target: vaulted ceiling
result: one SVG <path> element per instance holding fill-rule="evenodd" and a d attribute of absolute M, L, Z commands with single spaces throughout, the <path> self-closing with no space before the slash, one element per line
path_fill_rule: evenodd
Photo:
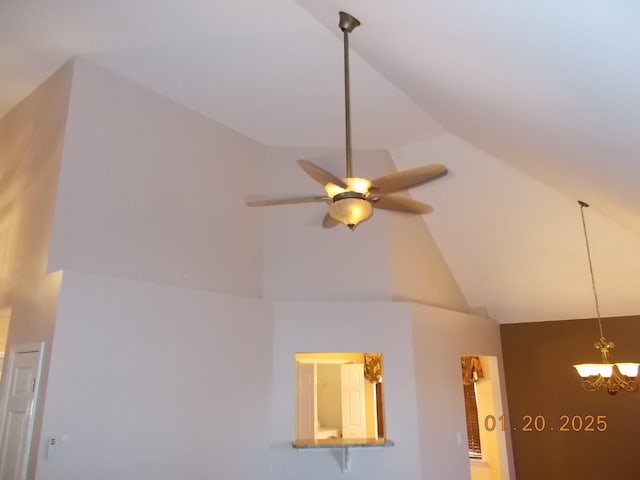
<path fill-rule="evenodd" d="M 577 200 L 588 201 L 594 260 L 605 315 L 639 314 L 640 300 L 636 287 L 640 273 L 640 147 L 640 63 L 640 4 L 624 1 L 569 0 L 561 2 L 378 0 L 191 0 L 108 0 L 79 3 L 71 0 L 6 0 L 0 4 L 0 115 L 4 114 L 72 55 L 80 55 L 268 145 L 337 146 L 343 145 L 341 40 L 337 26 L 337 10 L 347 10 L 363 21 L 352 37 L 352 67 L 354 138 L 357 147 L 389 149 L 398 169 L 436 162 L 449 165 L 451 176 L 411 192 L 415 197 L 433 204 L 437 212 L 425 219 L 471 305 L 483 306 L 500 321 L 531 321 L 594 316 Z"/>

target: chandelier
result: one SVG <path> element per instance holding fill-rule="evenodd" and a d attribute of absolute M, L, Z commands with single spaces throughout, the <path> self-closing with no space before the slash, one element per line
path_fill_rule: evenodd
<path fill-rule="evenodd" d="M 606 390 L 609 394 L 614 395 L 620 390 L 634 392 L 638 390 L 638 385 L 636 381 L 639 365 L 638 363 L 611 363 L 609 352 L 615 347 L 614 343 L 606 339 L 603 332 L 602 322 L 592 263 L 584 213 L 584 208 L 589 206 L 586 202 L 579 201 L 583 229 L 588 260 L 600 336 L 599 340 L 594 343 L 595 348 L 601 352 L 602 363 L 589 363 L 574 365 L 578 373 L 583 380 L 583 388 L 588 391 Z"/>

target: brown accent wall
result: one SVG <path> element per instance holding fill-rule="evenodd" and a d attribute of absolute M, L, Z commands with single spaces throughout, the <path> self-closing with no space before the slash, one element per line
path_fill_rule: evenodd
<path fill-rule="evenodd" d="M 640 449 L 640 393 L 619 392 L 615 397 L 605 392 L 587 392 L 582 389 L 580 379 L 572 365 L 578 363 L 599 362 L 599 353 L 592 345 L 599 337 L 596 320 L 571 320 L 564 321 L 501 325 L 501 331 L 505 376 L 510 416 L 507 427 L 511 429 L 517 480 L 583 480 L 611 478 L 630 480 L 640 478 L 640 464 L 637 459 Z M 617 344 L 611 355 L 613 361 L 640 361 L 640 316 L 603 319 L 605 335 Z M 606 416 L 607 428 L 604 432 L 560 431 L 562 415 L 572 416 Z M 526 415 L 543 417 L 546 421 L 545 431 L 522 431 Z"/>

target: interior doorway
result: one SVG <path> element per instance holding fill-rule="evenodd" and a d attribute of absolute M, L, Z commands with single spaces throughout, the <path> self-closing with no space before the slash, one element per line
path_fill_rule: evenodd
<path fill-rule="evenodd" d="M 465 411 L 467 423 L 467 432 L 471 480 L 510 480 L 507 456 L 506 413 L 503 408 L 499 366 L 497 356 L 466 355 L 461 357 L 462 379 L 465 401 Z"/>
<path fill-rule="evenodd" d="M 35 344 L 13 345 L 9 350 L 5 366 L 3 388 L 0 398 L 0 480 L 26 480 L 32 436 L 44 349 L 44 342 Z"/>

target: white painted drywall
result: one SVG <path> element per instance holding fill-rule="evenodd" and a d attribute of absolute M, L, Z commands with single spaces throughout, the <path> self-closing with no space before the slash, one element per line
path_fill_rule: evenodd
<path fill-rule="evenodd" d="M 322 231 L 318 224 L 324 212 L 296 206 L 275 210 L 248 209 L 243 203 L 250 194 L 300 193 L 320 187 L 298 170 L 294 160 L 309 150 L 266 148 L 179 107 L 154 94 L 87 63 L 77 63 L 56 214 L 51 264 L 66 268 L 53 348 L 50 383 L 43 426 L 44 435 L 67 436 L 56 461 L 39 458 L 37 480 L 60 480 L 76 477 L 137 479 L 192 478 L 258 479 L 336 478 L 342 475 L 335 452 L 298 452 L 289 447 L 293 436 L 294 353 L 298 351 L 372 351 L 384 353 L 387 433 L 398 445 L 390 449 L 353 452 L 354 479 L 378 476 L 418 479 L 435 464 L 444 473 L 459 449 L 440 439 L 455 435 L 455 422 L 436 429 L 421 419 L 422 384 L 417 383 L 425 364 L 414 367 L 419 350 L 411 306 L 390 300 L 406 296 L 425 303 L 445 298 L 448 306 L 465 305 L 451 277 L 432 242 L 389 241 L 384 211 L 356 230 Z M 439 290 L 413 285 L 414 271 L 400 282 L 390 272 L 397 250 L 415 249 L 413 268 L 424 268 L 432 282 L 444 281 Z M 371 177 L 388 173 L 393 167 L 386 152 L 369 151 L 358 172 Z M 498 326 L 482 321 L 464 345 L 482 352 L 487 328 L 492 336 Z M 452 355 L 464 333 L 453 328 L 437 338 L 440 348 Z M 446 396 L 445 403 L 430 406 L 430 414 L 453 418 L 459 413 Z M 318 164 L 326 154 L 327 167 L 338 168 L 343 159 L 334 151 L 319 151 Z M 437 321 L 457 323 L 460 314 L 435 308 Z M 420 454 L 424 442 L 439 443 L 440 458 Z M 407 223 L 406 235 L 424 235 L 424 224 Z M 273 318 L 270 302 L 246 298 L 263 292 L 268 299 L 278 300 Z M 283 160 L 263 174 L 265 161 Z M 316 302 L 288 302 L 282 300 L 320 300 Z M 355 298 L 369 302 L 339 302 Z"/>
<path fill-rule="evenodd" d="M 40 342 L 45 343 L 42 373 L 28 473 L 31 478 L 34 469 L 40 430 L 42 406 L 46 391 L 50 349 L 54 326 L 58 292 L 62 276 L 60 272 L 47 275 L 47 260 L 53 210 L 62 151 L 72 71 L 72 64 L 66 64 L 0 120 L 0 251 L 0 308 L 11 315 L 7 339 L 7 352 L 9 345 Z M 1 382 L 0 388 L 6 388 Z"/>
<path fill-rule="evenodd" d="M 396 149 L 391 154 L 399 169 L 411 168 L 423 164 L 425 158 L 439 159 L 450 169 L 449 175 L 426 186 L 411 190 L 414 198 L 432 204 L 436 211 L 427 218 L 427 223 L 445 259 L 471 306 L 484 308 L 501 323 L 586 318 L 594 316 L 593 299 L 578 200 L 539 182 L 454 135 L 447 134 Z M 640 298 L 631 279 L 640 277 L 640 238 L 616 222 L 602 215 L 597 204 L 585 210 L 594 266 L 603 315 L 633 315 L 640 309 Z"/>
<path fill-rule="evenodd" d="M 499 325 L 495 320 L 485 317 L 467 314 L 421 305 L 413 305 L 411 309 L 413 332 L 413 349 L 415 353 L 415 375 L 420 442 L 419 454 L 424 472 L 429 472 L 429 478 L 435 480 L 468 479 L 470 474 L 466 436 L 466 427 L 462 384 L 460 374 L 460 357 L 471 352 L 481 355 L 490 355 L 498 357 L 498 366 L 502 369 Z M 508 416 L 504 383 L 501 379 L 502 403 L 505 408 L 504 414 Z M 511 452 L 507 451 L 510 467 L 512 470 Z M 511 479 L 516 478 L 511 470 Z"/>
<path fill-rule="evenodd" d="M 389 259 L 393 296 L 393 300 L 421 303 L 463 312 L 469 312 L 469 307 L 462 291 L 443 256 L 438 243 L 430 231 L 430 222 L 434 216 L 442 217 L 444 213 L 436 211 L 425 217 L 391 213 L 386 215 L 387 227 L 389 238 Z"/>
<path fill-rule="evenodd" d="M 51 268 L 62 268 L 249 296 L 259 296 L 261 289 L 261 248 L 262 226 L 259 213 L 244 206 L 244 192 L 258 190 L 264 150 L 261 145 L 227 128 L 152 92 L 88 62 L 77 59 L 75 65 L 69 117 L 51 250 Z"/>
<path fill-rule="evenodd" d="M 222 478 L 230 480 L 267 478 L 268 462 L 272 344 L 271 307 L 259 300 L 66 271 L 60 298 L 43 429 L 45 435 L 68 439 L 59 445 L 57 457 L 49 460 L 40 455 L 36 480 L 86 479 L 101 480 L 152 480 Z"/>
<path fill-rule="evenodd" d="M 294 434 L 294 377 L 296 352 L 382 352 L 384 356 L 385 407 L 387 435 L 398 444 L 392 448 L 376 449 L 353 449 L 352 454 L 352 471 L 347 475 L 354 480 L 377 478 L 401 478 L 405 480 L 416 480 L 420 478 L 418 441 L 419 437 L 413 357 L 410 309 L 407 304 L 387 302 L 277 302 L 274 309 L 275 313 L 272 405 L 271 420 L 271 478 L 279 480 L 326 480 L 343 478 L 338 451 L 301 451 L 292 449 L 291 444 Z"/>

